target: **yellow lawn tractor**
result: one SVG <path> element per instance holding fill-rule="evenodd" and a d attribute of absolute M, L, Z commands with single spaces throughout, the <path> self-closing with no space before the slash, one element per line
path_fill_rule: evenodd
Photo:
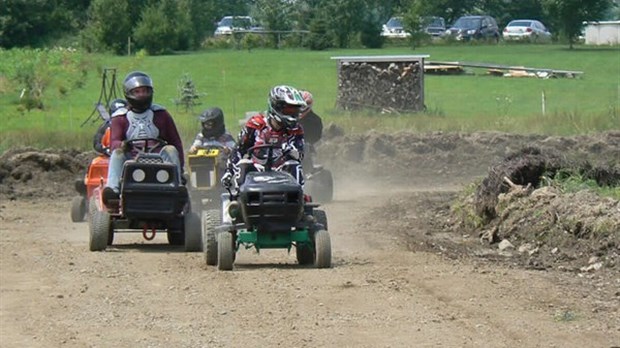
<path fill-rule="evenodd" d="M 220 182 L 221 177 L 225 171 L 226 161 L 228 154 L 228 149 L 214 145 L 198 149 L 196 153 L 188 155 L 187 166 L 189 177 L 188 187 L 193 207 L 195 211 L 214 209 L 220 209 L 220 195 L 225 192 Z"/>

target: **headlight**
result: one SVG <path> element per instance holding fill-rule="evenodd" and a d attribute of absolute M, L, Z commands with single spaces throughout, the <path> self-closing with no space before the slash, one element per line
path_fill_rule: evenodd
<path fill-rule="evenodd" d="M 451 33 L 451 32 L 448 28 L 445 32 L 445 34 L 450 35 Z"/>
<path fill-rule="evenodd" d="M 157 171 L 156 176 L 157 181 L 161 183 L 164 183 L 168 181 L 170 177 L 170 175 L 168 171 L 162 169 L 162 170 Z"/>
<path fill-rule="evenodd" d="M 145 180 L 146 174 L 144 170 L 140 169 L 137 169 L 132 172 L 132 179 L 136 182 L 141 182 Z"/>
<path fill-rule="evenodd" d="M 473 30 L 468 30 L 467 33 L 468 35 L 472 35 L 475 34 L 476 30 L 475 30 L 471 29 Z"/>

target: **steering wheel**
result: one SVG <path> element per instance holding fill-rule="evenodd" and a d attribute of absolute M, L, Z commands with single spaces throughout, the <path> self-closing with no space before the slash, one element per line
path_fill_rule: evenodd
<path fill-rule="evenodd" d="M 137 139 L 125 140 L 127 147 L 134 149 L 140 153 L 150 153 L 154 152 L 157 148 L 162 147 L 168 144 L 167 142 L 161 139 L 157 138 L 141 138 Z"/>
<path fill-rule="evenodd" d="M 201 145 L 195 147 L 198 149 L 222 149 L 226 147 L 222 144 L 213 142 L 214 143 L 210 142 L 205 145 Z"/>

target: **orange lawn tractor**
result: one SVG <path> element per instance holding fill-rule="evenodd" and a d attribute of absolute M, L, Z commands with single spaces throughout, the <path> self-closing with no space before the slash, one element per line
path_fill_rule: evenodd
<path fill-rule="evenodd" d="M 107 178 L 109 159 L 110 133 L 109 122 L 111 117 L 107 107 L 113 99 L 120 95 L 120 90 L 116 78 L 116 68 L 103 68 L 102 85 L 100 97 L 89 117 L 80 125 L 83 126 L 89 122 L 103 121 L 98 131 L 98 137 L 96 136 L 94 140 L 96 144 L 93 144 L 98 152 L 98 156 L 92 159 L 83 178 L 76 179 L 75 184 L 75 189 L 79 195 L 72 198 L 71 213 L 71 220 L 74 222 L 81 222 L 85 220 L 87 214 L 91 208 L 96 206 L 91 203 L 93 192 L 97 187 L 105 185 Z M 95 115 L 95 119 L 90 121 Z"/>
<path fill-rule="evenodd" d="M 93 190 L 101 185 L 105 185 L 107 178 L 109 161 L 109 157 L 105 155 L 99 155 L 92 160 L 83 179 L 77 179 L 75 182 L 75 188 L 79 195 L 74 197 L 72 200 L 71 213 L 71 220 L 74 222 L 81 222 L 85 220 L 87 212 L 89 212 L 89 208 L 97 206 L 90 203 L 93 198 Z"/>

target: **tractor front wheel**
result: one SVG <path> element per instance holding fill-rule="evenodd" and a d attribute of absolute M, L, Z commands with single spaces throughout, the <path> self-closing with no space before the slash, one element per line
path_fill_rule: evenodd
<path fill-rule="evenodd" d="M 318 268 L 331 268 L 331 242 L 330 237 L 328 231 L 324 230 L 319 230 L 314 234 L 315 246 L 315 266 Z"/>
<path fill-rule="evenodd" d="M 92 216 L 92 220 L 89 225 L 90 233 L 89 247 L 90 251 L 101 251 L 105 250 L 107 246 L 110 239 L 110 234 L 114 232 L 111 231 L 111 219 L 110 214 L 106 211 L 96 211 L 94 215 Z"/>
<path fill-rule="evenodd" d="M 218 264 L 218 246 L 217 239 L 216 228 L 220 223 L 221 220 L 219 210 L 214 209 L 203 212 L 203 249 L 205 261 L 207 265 L 214 266 Z"/>
<path fill-rule="evenodd" d="M 231 232 L 220 232 L 219 235 L 217 246 L 218 251 L 217 255 L 218 265 L 218 270 L 233 270 L 234 254 L 235 251 L 233 247 L 233 236 Z"/>

